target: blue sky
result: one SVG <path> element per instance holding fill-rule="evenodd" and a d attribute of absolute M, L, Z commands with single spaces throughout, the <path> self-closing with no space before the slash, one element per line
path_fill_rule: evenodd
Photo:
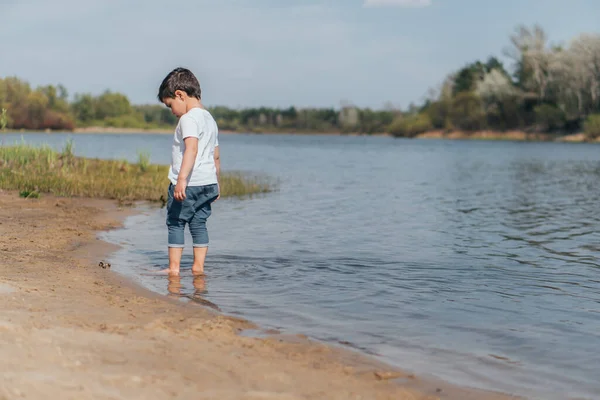
<path fill-rule="evenodd" d="M 180 2 L 160 0 L 0 0 L 1 40 L 0 76 L 16 75 L 36 85 L 62 83 L 72 92 L 99 93 L 106 89 L 123 92 L 135 103 L 153 103 L 160 80 L 175 66 L 186 66 L 197 74 L 201 82 L 205 104 L 238 107 L 262 106 L 339 106 L 343 100 L 363 107 L 381 108 L 388 102 L 400 108 L 422 100 L 429 88 L 436 87 L 448 73 L 475 59 L 485 59 L 492 55 L 501 56 L 516 25 L 538 23 L 546 29 L 552 42 L 567 42 L 581 32 L 599 32 L 600 0 L 229 0 L 199 0 Z"/>

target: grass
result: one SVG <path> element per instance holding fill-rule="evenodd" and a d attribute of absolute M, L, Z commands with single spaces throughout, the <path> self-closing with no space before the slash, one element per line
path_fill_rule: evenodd
<path fill-rule="evenodd" d="M 149 153 L 145 152 L 138 152 L 138 165 L 140 169 L 142 172 L 146 172 L 148 169 L 150 165 L 150 157 Z"/>
<path fill-rule="evenodd" d="M 3 108 L 0 112 L 0 129 L 1 131 L 5 131 L 8 123 L 8 119 L 7 110 Z"/>
<path fill-rule="evenodd" d="M 134 164 L 121 160 L 106 160 L 82 158 L 73 155 L 73 142 L 67 142 L 62 152 L 58 152 L 47 146 L 33 147 L 26 145 L 0 146 L 0 189 L 19 191 L 21 197 L 36 198 L 43 192 L 63 197 L 81 197 L 115 199 L 124 203 L 141 200 L 165 203 L 167 187 L 169 183 L 167 178 L 168 166 L 150 164 L 148 155 L 140 152 L 138 163 Z M 222 172 L 220 179 L 221 197 L 243 197 L 271 191 L 272 185 L 260 178 L 237 173 Z"/>

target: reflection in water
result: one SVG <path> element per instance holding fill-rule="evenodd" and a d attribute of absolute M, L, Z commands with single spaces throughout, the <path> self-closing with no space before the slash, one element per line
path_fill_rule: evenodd
<path fill-rule="evenodd" d="M 182 286 L 181 283 L 181 278 L 178 274 L 177 276 L 173 275 L 168 275 L 168 285 L 167 287 L 169 295 L 168 296 L 172 298 L 180 298 L 182 294 L 181 293 Z"/>
<path fill-rule="evenodd" d="M 168 282 L 167 287 L 168 297 L 179 299 L 184 298 L 188 299 L 194 302 L 214 309 L 219 310 L 219 307 L 215 304 L 205 299 L 203 296 L 206 292 L 206 279 L 205 275 L 194 275 L 191 277 L 192 285 L 194 289 L 191 293 L 184 291 L 184 287 L 182 284 L 182 275 L 167 275 Z"/>

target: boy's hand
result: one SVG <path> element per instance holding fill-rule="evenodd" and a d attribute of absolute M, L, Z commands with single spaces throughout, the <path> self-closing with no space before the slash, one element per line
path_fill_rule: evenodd
<path fill-rule="evenodd" d="M 174 189 L 174 199 L 181 202 L 186 198 L 186 194 L 185 193 L 187 185 L 187 181 L 179 181 L 179 179 Z"/>
<path fill-rule="evenodd" d="M 220 186 L 218 182 L 217 184 L 218 194 L 216 199 L 215 200 L 215 201 L 220 199 Z"/>

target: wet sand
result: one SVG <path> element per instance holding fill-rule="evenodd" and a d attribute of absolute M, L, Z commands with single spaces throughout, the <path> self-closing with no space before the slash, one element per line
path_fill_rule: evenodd
<path fill-rule="evenodd" d="M 248 322 L 224 316 L 193 303 L 188 304 L 144 290 L 98 264 L 114 247 L 97 239 L 96 232 L 116 227 L 133 210 L 119 209 L 115 202 L 84 199 L 66 199 L 44 196 L 40 199 L 21 199 L 15 192 L 0 192 L 0 371 L 0 399 L 235 399 L 256 400 L 279 399 L 412 399 L 499 400 L 513 397 L 458 387 L 397 370 L 356 353 L 309 341 L 302 337 L 281 337 L 274 335 L 264 338 L 240 336 L 242 330 L 257 328 Z"/>

